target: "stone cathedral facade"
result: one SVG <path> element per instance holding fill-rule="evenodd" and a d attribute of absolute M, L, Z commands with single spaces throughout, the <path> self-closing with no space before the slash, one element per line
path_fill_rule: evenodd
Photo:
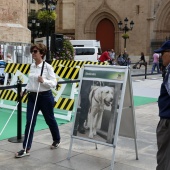
<path fill-rule="evenodd" d="M 124 40 L 121 35 L 124 34 L 124 31 L 119 30 L 118 24 L 121 20 L 124 27 L 124 20 L 127 16 L 128 20 L 127 26 L 129 27 L 129 22 L 133 20 L 134 24 L 134 28 L 126 33 L 130 36 L 126 41 L 126 49 L 130 56 L 140 56 L 140 52 L 144 52 L 146 56 L 151 56 L 154 49 L 158 47 L 166 38 L 170 38 L 170 0 L 58 0 L 56 10 L 57 14 L 56 27 L 56 33 L 61 33 L 73 39 L 95 39 L 100 40 L 103 51 L 109 48 L 114 48 L 117 55 L 122 51 L 124 51 Z M 27 27 L 27 12 L 29 4 L 32 1 L 26 0 L 17 0 L 13 1 L 5 0 L 1 0 L 0 7 L 0 42 L 15 42 L 30 43 L 31 32 Z"/>
<path fill-rule="evenodd" d="M 0 42 L 12 42 L 25 43 L 29 43 L 31 34 L 27 27 L 27 0 L 12 0 L 14 1 L 8 0 L 1 0 L 0 3 Z"/>
<path fill-rule="evenodd" d="M 144 52 L 146 56 L 151 56 L 155 48 L 165 41 L 166 38 L 170 37 L 170 0 L 59 0 L 57 6 L 57 12 L 58 16 L 56 24 L 56 32 L 65 34 L 75 39 L 96 39 L 101 41 L 102 50 L 106 50 L 108 48 L 114 48 L 117 54 L 124 50 L 124 40 L 121 35 L 125 32 L 119 30 L 118 23 L 121 20 L 124 26 L 124 20 L 127 16 L 128 20 L 128 27 L 131 20 L 133 20 L 134 24 L 134 28 L 126 33 L 130 36 L 126 41 L 126 49 L 131 56 L 139 56 L 141 52 Z"/>

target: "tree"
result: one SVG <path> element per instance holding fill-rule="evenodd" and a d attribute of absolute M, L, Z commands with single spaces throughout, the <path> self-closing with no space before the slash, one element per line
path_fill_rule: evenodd
<path fill-rule="evenodd" d="M 63 42 L 63 50 L 59 52 L 57 52 L 56 56 L 55 56 L 57 60 L 74 60 L 74 49 L 70 41 L 66 39 L 64 39 Z"/>

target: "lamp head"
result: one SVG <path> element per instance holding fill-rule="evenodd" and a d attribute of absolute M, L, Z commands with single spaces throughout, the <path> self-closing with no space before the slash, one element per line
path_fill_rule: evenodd
<path fill-rule="evenodd" d="M 30 20 L 28 23 L 28 27 L 31 28 L 32 26 L 32 22 Z"/>
<path fill-rule="evenodd" d="M 134 23 L 132 20 L 130 23 L 130 27 L 132 31 L 134 24 Z"/>
<path fill-rule="evenodd" d="M 127 16 L 124 20 L 124 21 L 126 25 L 128 21 Z"/>
<path fill-rule="evenodd" d="M 122 28 L 122 22 L 121 20 L 118 24 L 119 29 L 121 30 Z"/>
<path fill-rule="evenodd" d="M 32 23 L 35 24 L 36 23 L 36 19 L 34 18 L 32 18 Z"/>

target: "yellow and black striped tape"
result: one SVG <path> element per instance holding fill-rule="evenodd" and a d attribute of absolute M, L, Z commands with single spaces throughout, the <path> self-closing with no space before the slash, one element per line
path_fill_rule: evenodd
<path fill-rule="evenodd" d="M 27 103 L 28 101 L 28 94 L 25 94 L 22 99 L 23 104 L 24 103 Z"/>
<path fill-rule="evenodd" d="M 67 60 L 53 60 L 51 64 L 53 67 L 61 66 L 72 67 L 80 66 L 81 67 L 85 64 L 102 65 L 107 65 L 107 63 L 103 62 L 99 62 L 85 61 L 81 61 Z"/>
<path fill-rule="evenodd" d="M 51 64 L 55 70 L 57 67 L 61 67 L 60 65 L 64 66 L 65 67 L 74 67 L 78 66 L 82 67 L 85 64 L 100 65 L 106 65 L 106 63 L 102 62 L 98 63 L 100 62 L 84 61 L 80 61 L 64 60 L 53 60 L 52 64 Z M 31 64 L 23 64 L 11 63 L 7 63 L 5 68 L 4 72 L 9 73 L 13 73 L 15 74 L 17 70 L 18 70 L 24 74 L 28 74 L 30 69 Z M 67 78 L 71 74 L 69 71 L 69 75 L 65 75 Z M 74 69 L 73 71 L 75 71 Z M 63 76 L 62 78 L 64 78 Z M 74 77 L 73 79 L 75 79 Z"/>
<path fill-rule="evenodd" d="M 12 90 L 2 90 L 0 96 L 1 99 L 13 101 L 17 101 L 17 94 Z"/>
<path fill-rule="evenodd" d="M 76 83 L 76 88 L 80 87 L 79 86 L 79 83 Z"/>
<path fill-rule="evenodd" d="M 61 67 L 54 67 L 54 71 L 60 78 L 73 79 L 77 79 L 78 77 L 80 68 L 70 67 L 63 67 L 59 66 Z"/>
<path fill-rule="evenodd" d="M 74 103 L 74 99 L 64 98 L 59 98 L 59 100 L 55 103 L 54 108 L 65 110 L 70 111 L 74 110 L 73 109 Z M 16 93 L 12 90 L 2 90 L 0 94 L 0 98 L 4 100 L 15 101 L 17 101 L 17 93 Z M 28 99 L 27 98 L 27 94 L 22 98 L 22 102 L 25 103 L 27 103 Z"/>
<path fill-rule="evenodd" d="M 2 90 L 0 94 L 0 99 L 12 101 L 17 101 L 17 97 L 18 99 L 17 95 L 18 97 L 17 93 L 16 93 L 12 90 Z M 22 97 L 22 102 L 25 103 L 27 102 L 27 93 L 26 95 L 24 95 L 23 99 Z"/>
<path fill-rule="evenodd" d="M 5 68 L 4 72 L 9 73 L 14 73 L 15 74 L 18 69 L 20 71 L 24 74 L 28 74 L 30 69 L 30 64 L 23 64 L 11 63 L 7 63 Z"/>
<path fill-rule="evenodd" d="M 71 67 L 80 66 L 80 68 L 83 64 L 83 62 L 81 61 L 67 60 L 53 60 L 51 64 L 53 67 L 62 66 Z"/>
<path fill-rule="evenodd" d="M 59 100 L 55 103 L 54 108 L 62 109 L 63 110 L 72 111 L 73 109 L 74 103 L 74 99 L 64 98 L 59 98 Z"/>

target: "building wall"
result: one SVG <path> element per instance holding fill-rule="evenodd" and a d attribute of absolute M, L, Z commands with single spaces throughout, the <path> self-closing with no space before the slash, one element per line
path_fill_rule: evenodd
<path fill-rule="evenodd" d="M 61 33 L 74 39 L 96 39 L 98 25 L 102 20 L 107 19 L 111 21 L 113 25 L 114 29 L 114 35 L 110 35 L 114 38 L 114 47 L 117 54 L 124 50 L 124 40 L 122 37 L 123 31 L 120 31 L 118 27 L 118 22 L 121 21 L 123 22 L 126 16 L 129 20 L 128 24 L 132 20 L 135 22 L 133 30 L 128 32 L 129 38 L 126 43 L 126 49 L 130 56 L 139 56 L 142 51 L 146 56 L 151 57 L 154 49 L 162 43 L 165 39 L 165 38 L 170 36 L 170 1 L 168 0 L 120 0 L 58 0 L 56 10 L 57 14 L 56 27 L 56 33 Z M 29 11 L 32 9 L 38 10 L 36 9 L 42 8 L 42 5 L 38 5 L 36 1 L 35 4 L 30 4 L 28 0 L 28 7 Z M 7 4 L 5 0 L 3 0 L 3 3 L 1 3 L 0 8 L 5 3 Z M 107 34 L 107 30 L 103 30 L 103 34 Z"/>
<path fill-rule="evenodd" d="M 58 6 L 61 15 L 58 15 L 57 22 L 57 29 L 61 33 L 65 33 L 69 34 L 69 31 L 71 34 L 75 33 L 75 39 L 96 39 L 96 30 L 99 22 L 105 18 L 109 19 L 113 23 L 115 30 L 114 40 L 115 42 L 115 52 L 119 53 L 124 50 L 124 39 L 121 37 L 124 31 L 120 31 L 118 27 L 118 22 L 124 20 L 126 16 L 129 20 L 129 23 L 132 19 L 135 22 L 133 30 L 128 32 L 130 38 L 127 41 L 127 45 L 126 49 L 131 56 L 139 56 L 142 51 L 148 56 L 151 56 L 154 48 L 151 47 L 151 43 L 158 40 L 163 41 L 165 40 L 165 37 L 170 35 L 170 26 L 169 22 L 170 18 L 170 1 L 168 0 L 121 0 L 85 0 L 59 0 L 59 4 L 63 7 Z M 72 9 L 68 10 L 68 3 L 75 3 L 75 5 L 69 6 Z M 74 18 L 75 20 L 75 28 L 74 25 Z M 106 29 L 102 31 L 107 31 Z M 75 13 L 73 12 L 75 9 Z"/>
<path fill-rule="evenodd" d="M 25 0 L 17 0 L 13 1 L 7 0 L 1 0 L 0 7 L 0 33 L 1 31 L 0 37 L 0 41 L 7 42 L 15 42 L 30 43 L 30 32 L 27 28 L 27 1 Z"/>
<path fill-rule="evenodd" d="M 115 49 L 117 53 L 124 50 L 124 39 L 121 37 L 124 31 L 120 31 L 118 27 L 118 22 L 120 21 L 124 22 L 124 20 L 126 16 L 129 20 L 128 25 L 131 20 L 135 22 L 133 30 L 128 32 L 129 37 L 130 37 L 127 41 L 126 45 L 126 49 L 132 56 L 135 55 L 140 55 L 140 51 L 148 52 L 147 49 L 147 43 L 146 45 L 148 30 L 147 28 L 149 24 L 150 24 L 147 19 L 150 14 L 149 13 L 149 4 L 150 0 L 145 0 L 144 4 L 142 0 L 135 1 L 131 0 L 127 1 L 125 0 L 119 1 L 105 0 L 98 0 L 98 4 L 96 0 L 89 0 L 88 2 L 88 6 L 85 1 L 77 0 L 76 7 L 76 17 L 79 13 L 79 17 L 76 18 L 76 31 L 75 38 L 78 39 L 95 39 L 96 32 L 96 28 L 98 24 L 98 22 L 104 18 L 107 18 L 112 21 L 113 24 L 115 28 Z"/>
<path fill-rule="evenodd" d="M 58 0 L 56 12 L 57 12 L 56 30 L 57 33 L 62 33 L 66 35 L 74 38 L 75 32 L 75 19 L 76 21 L 75 12 L 75 0 Z"/>

